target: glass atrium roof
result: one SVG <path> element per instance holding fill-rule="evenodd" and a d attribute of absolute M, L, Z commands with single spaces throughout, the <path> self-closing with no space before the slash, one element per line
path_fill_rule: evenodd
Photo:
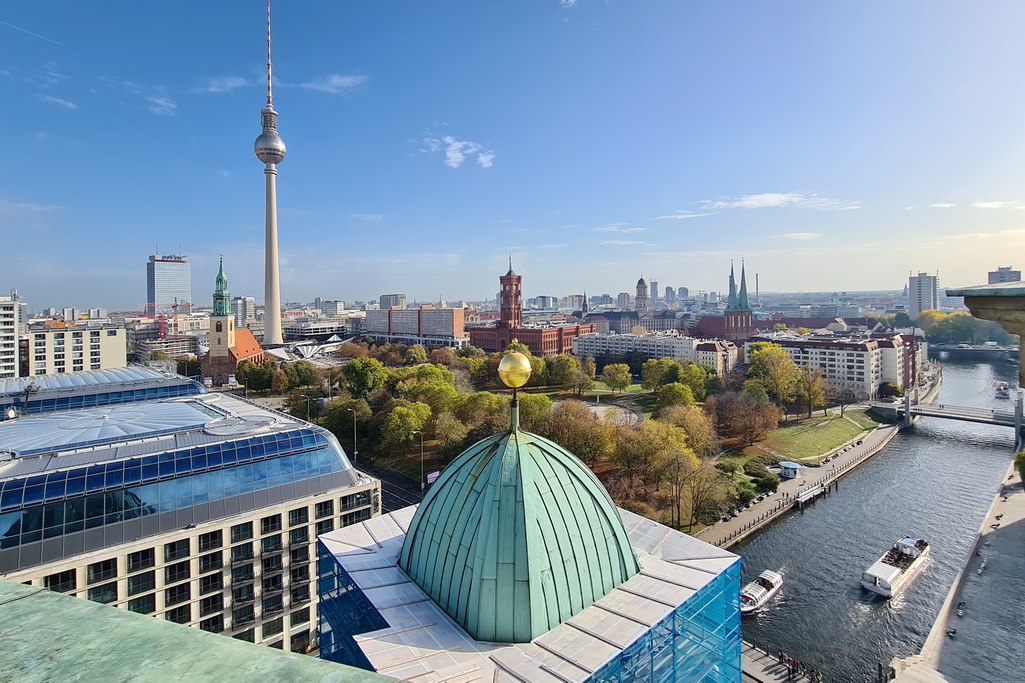
<path fill-rule="evenodd" d="M 115 385 L 149 381 L 167 380 L 176 377 L 155 369 L 138 366 L 95 370 L 4 379 L 0 379 L 0 396 L 14 394 L 23 394 L 28 387 L 33 387 L 33 391 L 45 391 L 109 385 Z M 182 377 L 178 377 L 182 382 L 189 381 Z"/>

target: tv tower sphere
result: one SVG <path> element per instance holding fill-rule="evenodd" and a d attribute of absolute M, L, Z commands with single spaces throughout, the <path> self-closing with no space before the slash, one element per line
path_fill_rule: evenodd
<path fill-rule="evenodd" d="M 276 122 L 277 114 L 269 104 L 261 111 L 263 130 L 256 140 L 254 146 L 254 150 L 259 160 L 264 163 L 279 164 L 286 156 L 286 146 L 276 131 Z"/>

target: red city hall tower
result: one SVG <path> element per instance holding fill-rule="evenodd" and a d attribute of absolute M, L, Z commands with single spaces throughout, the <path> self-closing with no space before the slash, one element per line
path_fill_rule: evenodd
<path fill-rule="evenodd" d="M 509 270 L 504 276 L 500 276 L 501 291 L 500 296 L 500 319 L 498 327 L 506 329 L 516 329 L 521 327 L 522 323 L 521 288 L 521 277 L 513 272 L 510 258 Z"/>

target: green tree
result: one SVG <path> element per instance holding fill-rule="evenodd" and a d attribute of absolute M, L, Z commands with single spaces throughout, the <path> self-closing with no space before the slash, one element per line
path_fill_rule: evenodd
<path fill-rule="evenodd" d="M 276 368 L 272 370 L 270 386 L 271 391 L 280 394 L 287 390 L 289 387 L 289 382 L 287 374 L 282 368 Z"/>
<path fill-rule="evenodd" d="M 408 405 L 398 405 L 391 410 L 386 417 L 382 425 L 380 448 L 386 452 L 394 452 L 406 450 L 418 437 L 411 433 L 416 430 L 423 431 L 427 425 L 431 415 L 430 407 L 423 403 L 412 403 Z"/>
<path fill-rule="evenodd" d="M 527 431 L 533 431 L 536 425 L 547 417 L 553 406 L 552 400 L 547 396 L 543 394 L 521 394 L 518 399 L 519 407 L 519 421 L 521 428 Z"/>
<path fill-rule="evenodd" d="M 769 398 L 764 385 L 759 379 L 749 379 L 744 381 L 741 392 L 746 395 L 751 397 L 759 401 L 768 401 Z"/>
<path fill-rule="evenodd" d="M 751 355 L 748 373 L 749 377 L 760 381 L 767 393 L 771 401 L 782 407 L 793 401 L 796 395 L 800 376 L 800 370 L 782 347 L 770 342 L 757 342 L 751 346 Z"/>
<path fill-rule="evenodd" d="M 555 386 L 567 386 L 572 384 L 580 370 L 580 363 L 576 357 L 564 354 L 560 354 L 547 360 L 548 366 L 549 384 Z"/>
<path fill-rule="evenodd" d="M 673 359 L 666 357 L 656 359 L 652 358 L 645 361 L 642 366 L 641 371 L 642 385 L 645 390 L 654 390 L 671 380 L 666 380 L 667 376 L 677 363 Z"/>
<path fill-rule="evenodd" d="M 468 434 L 470 429 L 451 412 L 444 412 L 437 416 L 434 427 L 435 436 L 439 443 L 442 453 L 450 458 L 465 449 Z"/>
<path fill-rule="evenodd" d="M 297 386 L 304 387 L 313 386 L 317 380 L 317 373 L 316 369 L 310 361 L 304 359 L 295 362 L 292 366 L 296 377 Z"/>
<path fill-rule="evenodd" d="M 358 445 L 353 441 L 354 425 L 357 439 L 366 438 L 373 413 L 366 400 L 346 397 L 339 397 L 328 402 L 325 406 L 320 424 L 332 432 L 341 443 L 351 445 L 350 455 L 359 450 Z M 355 417 L 350 410 L 355 411 Z"/>
<path fill-rule="evenodd" d="M 527 386 L 535 387 L 540 386 L 545 386 L 549 383 L 548 376 L 547 362 L 544 358 L 533 356 L 527 356 L 531 366 L 531 374 L 528 380 Z"/>
<path fill-rule="evenodd" d="M 614 451 L 614 438 L 612 425 L 605 420 L 601 420 L 585 404 L 574 400 L 560 402 L 552 408 L 547 417 L 541 420 L 535 427 L 537 433 L 558 443 L 589 465 L 593 465 L 598 460 L 610 458 Z"/>
<path fill-rule="evenodd" d="M 659 420 L 675 426 L 683 430 L 686 435 L 686 442 L 689 448 L 697 455 L 702 458 L 710 457 L 718 454 L 720 450 L 719 440 L 714 426 L 706 413 L 696 406 L 675 406 L 659 412 Z"/>
<path fill-rule="evenodd" d="M 503 352 L 502 355 L 514 352 L 518 352 L 528 357 L 531 357 L 531 352 L 528 346 L 514 339 L 509 344 Z"/>
<path fill-rule="evenodd" d="M 656 405 L 660 415 L 662 411 L 674 406 L 690 406 L 694 405 L 695 401 L 693 393 L 689 386 L 676 382 L 662 385 L 656 392 Z"/>
<path fill-rule="evenodd" d="M 708 368 L 689 362 L 684 363 L 676 362 L 669 370 L 665 379 L 665 383 L 676 382 L 690 386 L 694 399 L 700 401 L 704 400 L 708 392 L 708 388 L 716 378 L 715 373 Z"/>
<path fill-rule="evenodd" d="M 589 374 L 586 369 L 582 368 L 576 371 L 570 385 L 577 395 L 581 395 L 586 391 L 593 389 L 595 382 L 592 374 Z"/>
<path fill-rule="evenodd" d="M 150 360 L 156 361 L 160 361 L 169 360 L 169 356 L 166 352 L 159 350 L 155 350 L 150 353 Z"/>
<path fill-rule="evenodd" d="M 1022 481 L 1025 481 L 1025 451 L 1020 451 L 1022 452 L 1017 453 L 1014 459 L 1014 465 L 1017 470 Z"/>
<path fill-rule="evenodd" d="M 404 357 L 404 361 L 406 365 L 418 365 L 428 362 L 428 354 L 426 349 L 423 345 L 415 344 L 406 349 Z"/>
<path fill-rule="evenodd" d="M 801 368 L 798 384 L 798 396 L 807 409 L 807 414 L 810 419 L 813 409 L 822 406 L 825 415 L 826 399 L 826 388 L 821 369 L 816 367 Z"/>
<path fill-rule="evenodd" d="M 397 396 L 412 401 L 416 401 L 428 404 L 431 408 L 433 414 L 437 415 L 450 410 L 459 400 L 459 394 L 453 385 L 438 378 L 421 379 L 411 378 L 399 383 L 396 390 Z"/>
<path fill-rule="evenodd" d="M 697 458 L 686 445 L 686 434 L 680 429 L 663 421 L 645 420 L 636 428 L 624 425 L 617 428 L 615 460 L 631 476 L 638 473 L 646 485 L 659 482 L 661 469 L 670 451 L 686 452 L 697 462 Z"/>
<path fill-rule="evenodd" d="M 628 388 L 632 382 L 632 377 L 629 366 L 625 364 L 618 363 L 614 364 L 606 365 L 602 374 L 602 380 L 608 388 L 614 391 L 620 392 Z"/>
<path fill-rule="evenodd" d="M 311 421 L 316 423 L 323 409 L 323 400 L 317 401 L 316 399 L 321 397 L 314 396 L 312 393 L 304 393 L 300 391 L 292 391 L 285 400 L 282 406 L 285 411 L 297 418 Z"/>
<path fill-rule="evenodd" d="M 343 372 L 349 391 L 354 397 L 366 399 L 376 389 L 382 386 L 387 378 L 387 374 L 382 363 L 375 358 L 361 357 L 352 360 L 344 366 Z"/>

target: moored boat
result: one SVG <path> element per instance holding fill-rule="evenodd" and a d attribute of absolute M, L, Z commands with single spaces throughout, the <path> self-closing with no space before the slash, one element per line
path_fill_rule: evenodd
<path fill-rule="evenodd" d="M 753 581 L 745 585 L 741 592 L 740 601 L 740 610 L 742 615 L 750 614 L 760 609 L 780 590 L 784 578 L 780 573 L 769 570 L 765 570 Z"/>
<path fill-rule="evenodd" d="M 1002 381 L 997 385 L 995 393 L 996 398 L 1006 399 L 1010 397 L 1010 388 L 1007 382 Z"/>
<path fill-rule="evenodd" d="M 904 537 L 897 541 L 879 560 L 874 563 L 862 574 L 861 585 L 871 591 L 888 598 L 898 594 L 926 564 L 931 547 L 925 540 L 912 537 Z"/>

